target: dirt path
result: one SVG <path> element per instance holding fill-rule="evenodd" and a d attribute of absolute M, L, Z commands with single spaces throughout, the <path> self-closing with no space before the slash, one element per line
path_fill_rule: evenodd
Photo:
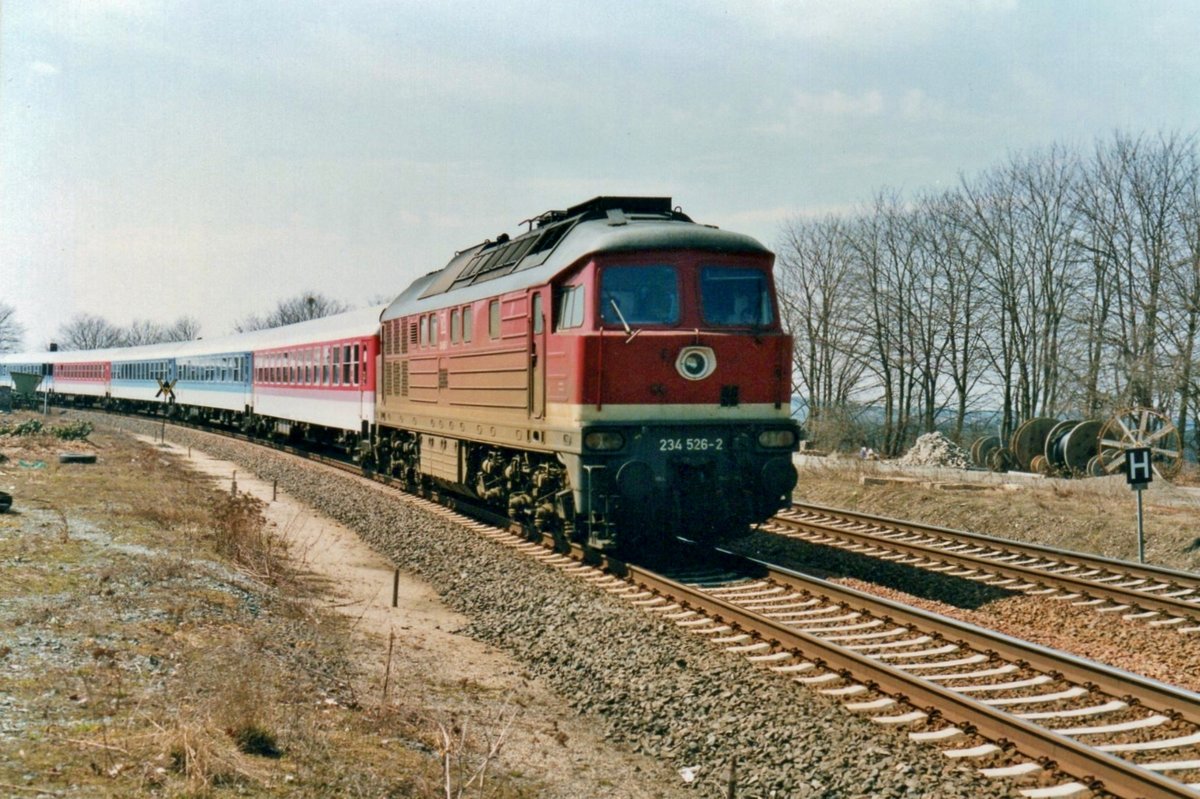
<path fill-rule="evenodd" d="M 526 677 L 520 665 L 500 651 L 456 633 L 468 620 L 446 607 L 426 584 L 406 573 L 400 572 L 396 608 L 391 606 L 395 570 L 388 561 L 364 544 L 353 531 L 327 518 L 232 463 L 215 459 L 201 452 L 167 444 L 167 450 L 199 472 L 210 475 L 220 488 L 248 493 L 264 501 L 266 518 L 289 543 L 291 559 L 308 578 L 319 584 L 322 606 L 351 617 L 361 660 L 368 674 L 365 688 L 380 696 L 390 637 L 394 635 L 388 698 L 430 708 L 448 718 L 473 718 L 476 725 L 490 726 L 490 733 L 497 736 L 508 718 L 517 718 L 506 735 L 502 758 L 506 767 L 533 776 L 545 785 L 539 796 L 673 797 L 686 795 L 681 777 L 661 763 L 606 742 L 601 731 L 573 712 L 562 699 Z M 149 438 L 141 438 L 147 445 L 164 448 Z"/>

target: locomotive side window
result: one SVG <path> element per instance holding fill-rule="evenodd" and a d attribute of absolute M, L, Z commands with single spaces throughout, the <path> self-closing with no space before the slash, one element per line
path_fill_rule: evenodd
<path fill-rule="evenodd" d="M 540 292 L 534 294 L 532 306 L 533 322 L 533 333 L 538 334 L 543 332 L 544 326 L 542 302 L 542 296 Z"/>
<path fill-rule="evenodd" d="M 584 324 L 585 292 L 584 286 L 567 286 L 562 289 L 559 302 L 558 324 L 556 329 L 560 330 L 580 327 Z"/>
<path fill-rule="evenodd" d="M 431 345 L 436 348 L 439 344 L 439 329 L 438 314 L 436 312 L 430 316 L 430 337 L 429 341 Z"/>
<path fill-rule="evenodd" d="M 704 320 L 710 324 L 720 326 L 766 326 L 772 324 L 774 317 L 766 275 L 757 269 L 730 267 L 701 267 L 700 274 L 701 307 Z"/>
<path fill-rule="evenodd" d="M 465 306 L 463 309 L 463 316 L 462 339 L 463 343 L 470 343 L 472 339 L 473 317 L 473 306 Z"/>
<path fill-rule="evenodd" d="M 668 325 L 677 323 L 679 319 L 679 293 L 675 267 L 665 265 L 637 265 L 633 266 L 609 266 L 602 271 L 600 291 L 601 317 L 604 323 L 614 325 Z"/>
<path fill-rule="evenodd" d="M 493 339 L 499 338 L 500 334 L 500 304 L 498 300 L 492 300 L 489 304 L 489 337 Z"/>
<path fill-rule="evenodd" d="M 429 338 L 429 316 L 422 316 L 420 320 L 420 338 L 419 342 L 422 347 L 428 346 Z"/>
<path fill-rule="evenodd" d="M 451 310 L 450 319 L 450 344 L 456 344 L 459 342 L 461 335 L 461 318 L 459 309 L 456 308 Z"/>

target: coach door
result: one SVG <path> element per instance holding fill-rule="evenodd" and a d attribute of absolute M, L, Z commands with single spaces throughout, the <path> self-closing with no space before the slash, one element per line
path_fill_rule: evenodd
<path fill-rule="evenodd" d="M 532 291 L 529 299 L 530 317 L 529 328 L 530 332 L 529 347 L 529 413 L 531 418 L 540 418 L 544 417 L 545 401 L 545 381 L 546 323 L 542 291 Z"/>

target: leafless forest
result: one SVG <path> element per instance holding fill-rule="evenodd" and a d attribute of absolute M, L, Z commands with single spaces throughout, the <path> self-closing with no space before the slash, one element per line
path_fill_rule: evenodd
<path fill-rule="evenodd" d="M 778 274 L 782 312 L 796 339 L 793 393 L 807 406 L 807 437 L 820 447 L 855 446 L 869 440 L 885 454 L 897 454 L 917 435 L 936 428 L 961 441 L 981 429 L 1007 434 L 1022 420 L 1036 415 L 1098 417 L 1125 405 L 1150 405 L 1165 411 L 1183 432 L 1191 427 L 1199 402 L 1197 335 L 1200 328 L 1200 165 L 1196 134 L 1114 135 L 1086 149 L 1061 146 L 1014 154 L 981 175 L 962 177 L 954 189 L 907 198 L 884 190 L 854 215 L 794 219 L 786 225 L 778 245 Z"/>

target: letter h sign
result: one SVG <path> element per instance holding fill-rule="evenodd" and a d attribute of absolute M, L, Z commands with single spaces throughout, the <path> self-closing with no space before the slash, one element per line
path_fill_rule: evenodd
<path fill-rule="evenodd" d="M 1151 462 L 1151 448 L 1132 448 L 1125 451 L 1125 467 L 1127 483 L 1135 490 L 1142 490 L 1152 481 L 1153 477 Z"/>

